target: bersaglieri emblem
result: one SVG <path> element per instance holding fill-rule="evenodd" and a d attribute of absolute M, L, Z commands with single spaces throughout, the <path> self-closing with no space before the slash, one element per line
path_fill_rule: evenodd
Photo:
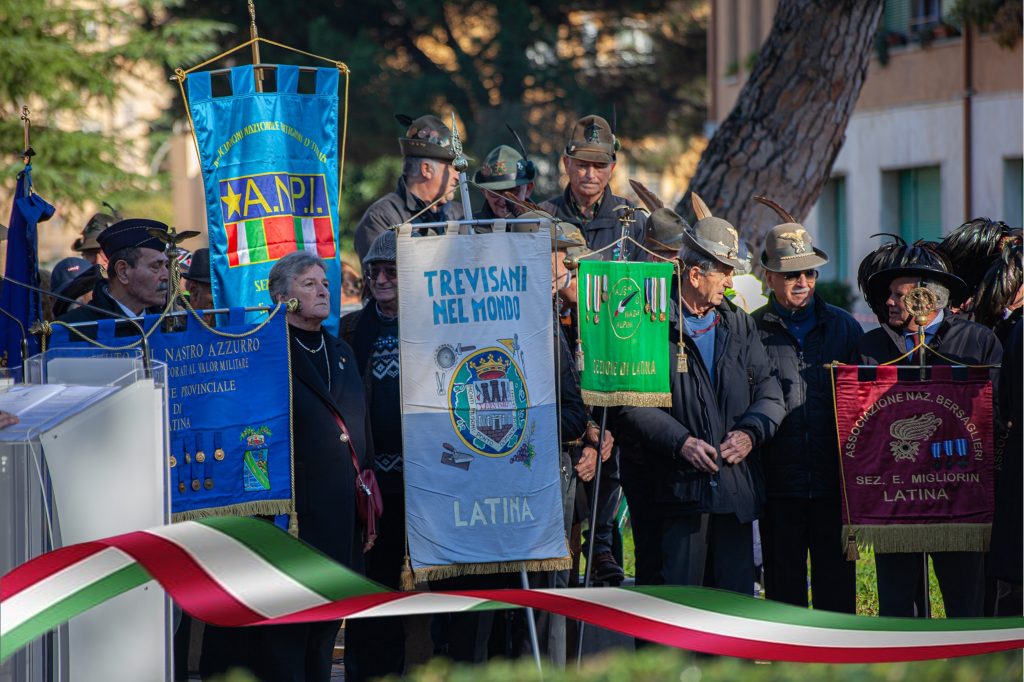
<path fill-rule="evenodd" d="M 896 440 L 890 441 L 890 449 L 895 461 L 909 460 L 915 462 L 919 453 L 921 444 L 932 436 L 942 423 L 942 419 L 931 413 L 926 413 L 894 421 L 890 426 L 890 435 Z"/>

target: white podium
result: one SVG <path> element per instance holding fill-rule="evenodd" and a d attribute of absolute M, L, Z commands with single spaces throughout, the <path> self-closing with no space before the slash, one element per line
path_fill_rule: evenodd
<path fill-rule="evenodd" d="M 29 384 L 0 386 L 0 408 L 20 415 L 21 423 L 0 431 L 0 575 L 47 550 L 169 523 L 170 511 L 167 469 L 166 366 L 154 362 L 146 366 L 138 352 L 129 357 L 104 357 L 104 351 L 59 349 L 30 358 L 25 368 Z M 150 582 L 75 617 L 64 626 L 31 643 L 0 666 L 0 682 L 48 682 L 56 680 L 96 682 L 169 680 L 171 676 L 171 602 L 156 582 Z"/>

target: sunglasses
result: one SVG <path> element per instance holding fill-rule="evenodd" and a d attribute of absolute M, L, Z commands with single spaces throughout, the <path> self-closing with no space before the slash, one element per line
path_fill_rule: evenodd
<path fill-rule="evenodd" d="M 802 275 L 806 277 L 806 279 L 811 280 L 816 279 L 818 275 L 818 271 L 814 269 L 809 270 L 783 273 L 784 279 L 788 281 L 798 279 Z"/>
<path fill-rule="evenodd" d="M 397 268 L 393 265 L 386 265 L 382 266 L 376 265 L 372 265 L 367 269 L 366 278 L 372 281 L 377 279 L 382 272 L 387 278 L 392 280 L 397 278 Z"/>

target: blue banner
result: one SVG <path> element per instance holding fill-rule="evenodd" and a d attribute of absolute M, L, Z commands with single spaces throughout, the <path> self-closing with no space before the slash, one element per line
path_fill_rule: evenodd
<path fill-rule="evenodd" d="M 39 351 L 38 339 L 29 333 L 30 325 L 42 318 L 41 294 L 16 282 L 39 288 L 38 250 L 37 223 L 49 219 L 54 213 L 54 207 L 32 192 L 31 166 L 27 165 L 18 175 L 7 237 L 5 277 L 14 281 L 0 284 L 0 367 L 10 367 L 19 381 L 23 362 L 21 342 L 26 339 L 29 356 Z"/>
<path fill-rule="evenodd" d="M 314 93 L 298 93 L 300 69 L 296 66 L 276 66 L 276 92 L 256 92 L 253 67 L 249 65 L 230 69 L 231 96 L 213 96 L 210 72 L 191 73 L 187 80 L 189 104 L 199 151 L 206 196 L 213 294 L 215 307 L 246 307 L 271 304 L 266 280 L 274 261 L 299 248 L 325 259 L 331 292 L 331 315 L 325 324 L 336 333 L 339 316 L 341 271 L 338 243 L 338 69 L 316 68 Z"/>
<path fill-rule="evenodd" d="M 289 350 L 284 310 L 259 329 L 245 322 L 243 310 L 231 309 L 226 324 L 217 331 L 243 337 L 231 338 L 210 331 L 190 317 L 186 330 L 173 332 L 155 331 L 149 338 L 151 358 L 167 365 L 169 437 L 170 448 L 168 461 L 174 520 L 229 514 L 283 514 L 293 511 Z M 115 319 L 98 322 L 96 341 L 115 348 L 133 342 L 134 336 L 114 336 Z M 49 348 L 82 347 L 86 343 L 60 325 L 54 326 Z M 157 316 L 149 316 L 142 325 L 148 330 L 156 323 Z"/>

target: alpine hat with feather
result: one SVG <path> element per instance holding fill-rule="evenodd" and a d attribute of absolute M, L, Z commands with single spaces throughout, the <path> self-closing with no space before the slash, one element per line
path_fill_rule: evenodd
<path fill-rule="evenodd" d="M 745 270 L 748 266 L 748 262 L 740 257 L 738 232 L 728 221 L 713 216 L 707 205 L 696 193 L 692 191 L 691 200 L 695 214 L 698 219 L 694 226 L 682 229 L 682 242 L 687 247 L 696 250 L 724 265 L 740 270 Z"/>
<path fill-rule="evenodd" d="M 754 199 L 772 209 L 785 221 L 769 230 L 765 237 L 764 247 L 760 259 L 761 266 L 766 270 L 777 273 L 798 272 L 815 269 L 828 263 L 829 259 L 825 252 L 813 246 L 811 235 L 807 231 L 794 217 L 775 202 L 765 196 L 755 196 Z"/>

